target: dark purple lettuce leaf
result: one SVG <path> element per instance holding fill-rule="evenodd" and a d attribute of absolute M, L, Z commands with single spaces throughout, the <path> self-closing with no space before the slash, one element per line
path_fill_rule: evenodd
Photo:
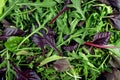
<path fill-rule="evenodd" d="M 62 48 L 66 51 L 71 51 L 75 50 L 78 46 L 78 43 L 74 42 L 72 42 L 67 46 L 63 46 Z"/>
<path fill-rule="evenodd" d="M 24 71 L 23 72 L 20 68 L 13 64 L 14 63 L 10 61 L 11 66 L 12 66 L 16 73 L 17 74 L 16 79 L 17 80 L 41 80 L 39 76 L 38 76 L 36 72 L 30 69 L 28 69 Z"/>
<path fill-rule="evenodd" d="M 70 64 L 68 60 L 66 59 L 59 59 L 61 60 L 57 60 L 57 61 L 53 63 L 53 67 L 57 70 L 56 71 L 62 72 L 66 71 L 70 69 Z"/>
<path fill-rule="evenodd" d="M 110 32 L 101 32 L 99 33 L 98 33 L 95 35 L 92 43 L 99 45 L 106 45 L 107 44 L 110 37 Z"/>
<path fill-rule="evenodd" d="M 112 26 L 119 30 L 120 30 L 120 13 L 115 13 L 111 15 L 109 15 L 113 17 L 109 17 L 111 18 L 109 19 L 111 24 L 112 24 Z"/>
<path fill-rule="evenodd" d="M 15 27 L 8 27 L 4 29 L 1 36 L 0 35 L 0 40 L 6 40 L 8 37 L 13 36 L 22 36 L 26 33 L 24 31 L 19 29 Z"/>
<path fill-rule="evenodd" d="M 51 28 L 47 28 L 48 32 L 48 33 L 43 29 L 40 30 L 40 31 L 43 35 L 44 36 L 37 35 L 39 34 L 34 34 L 31 38 L 32 40 L 38 47 L 43 48 L 44 48 L 45 45 L 49 46 L 56 50 L 61 56 L 63 56 L 59 49 L 56 47 L 54 36 L 55 35 L 52 29 Z"/>

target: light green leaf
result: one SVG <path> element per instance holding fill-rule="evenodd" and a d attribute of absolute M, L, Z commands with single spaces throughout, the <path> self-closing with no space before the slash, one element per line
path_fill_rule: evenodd
<path fill-rule="evenodd" d="M 6 1 L 7 0 L 1 0 L 0 3 L 0 16 L 3 12 L 3 9 L 5 5 Z"/>
<path fill-rule="evenodd" d="M 61 59 L 64 59 L 66 57 L 62 57 L 57 55 L 52 55 L 54 56 L 51 56 L 43 60 L 40 64 L 40 66 L 42 66 L 50 62 Z"/>

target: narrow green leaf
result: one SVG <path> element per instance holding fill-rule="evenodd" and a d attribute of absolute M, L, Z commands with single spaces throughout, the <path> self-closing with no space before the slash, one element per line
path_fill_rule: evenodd
<path fill-rule="evenodd" d="M 66 57 L 62 57 L 57 55 L 52 55 L 54 56 L 51 56 L 43 60 L 40 64 L 40 66 L 42 66 L 50 62 L 61 59 L 64 59 Z"/>

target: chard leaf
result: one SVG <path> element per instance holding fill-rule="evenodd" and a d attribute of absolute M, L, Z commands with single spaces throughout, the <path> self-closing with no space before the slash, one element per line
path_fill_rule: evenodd
<path fill-rule="evenodd" d="M 59 59 L 61 60 L 57 60 L 57 61 L 53 63 L 53 66 L 57 71 L 61 72 L 68 71 L 66 70 L 70 69 L 70 64 L 68 60 L 66 59 Z"/>
<path fill-rule="evenodd" d="M 40 64 L 40 66 L 42 66 L 50 62 L 61 59 L 64 59 L 66 57 L 56 56 L 58 55 L 55 55 L 51 56 L 43 60 Z"/>
<path fill-rule="evenodd" d="M 110 37 L 110 32 L 99 32 L 101 33 L 97 33 L 94 37 L 93 42 L 95 44 L 102 45 L 106 45 L 107 44 Z"/>
<path fill-rule="evenodd" d="M 17 80 L 41 80 L 39 76 L 38 76 L 36 72 L 30 69 L 28 69 L 24 71 L 23 71 L 18 67 L 14 64 L 12 64 L 14 63 L 10 61 L 11 66 L 12 66 L 16 73 L 17 74 L 16 79 Z"/>

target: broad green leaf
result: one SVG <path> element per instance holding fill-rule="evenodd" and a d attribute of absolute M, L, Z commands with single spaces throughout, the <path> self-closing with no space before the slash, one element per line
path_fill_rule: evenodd
<path fill-rule="evenodd" d="M 64 59 L 66 57 L 62 57 L 57 55 L 52 55 L 54 56 L 51 56 L 43 60 L 40 64 L 40 66 L 42 66 L 50 62 L 61 59 Z"/>
<path fill-rule="evenodd" d="M 11 37 L 7 40 L 8 41 L 4 43 L 6 44 L 4 44 L 6 48 L 7 49 L 12 52 L 14 52 L 17 48 L 20 43 L 23 39 L 23 37 L 11 36 L 13 37 Z"/>

